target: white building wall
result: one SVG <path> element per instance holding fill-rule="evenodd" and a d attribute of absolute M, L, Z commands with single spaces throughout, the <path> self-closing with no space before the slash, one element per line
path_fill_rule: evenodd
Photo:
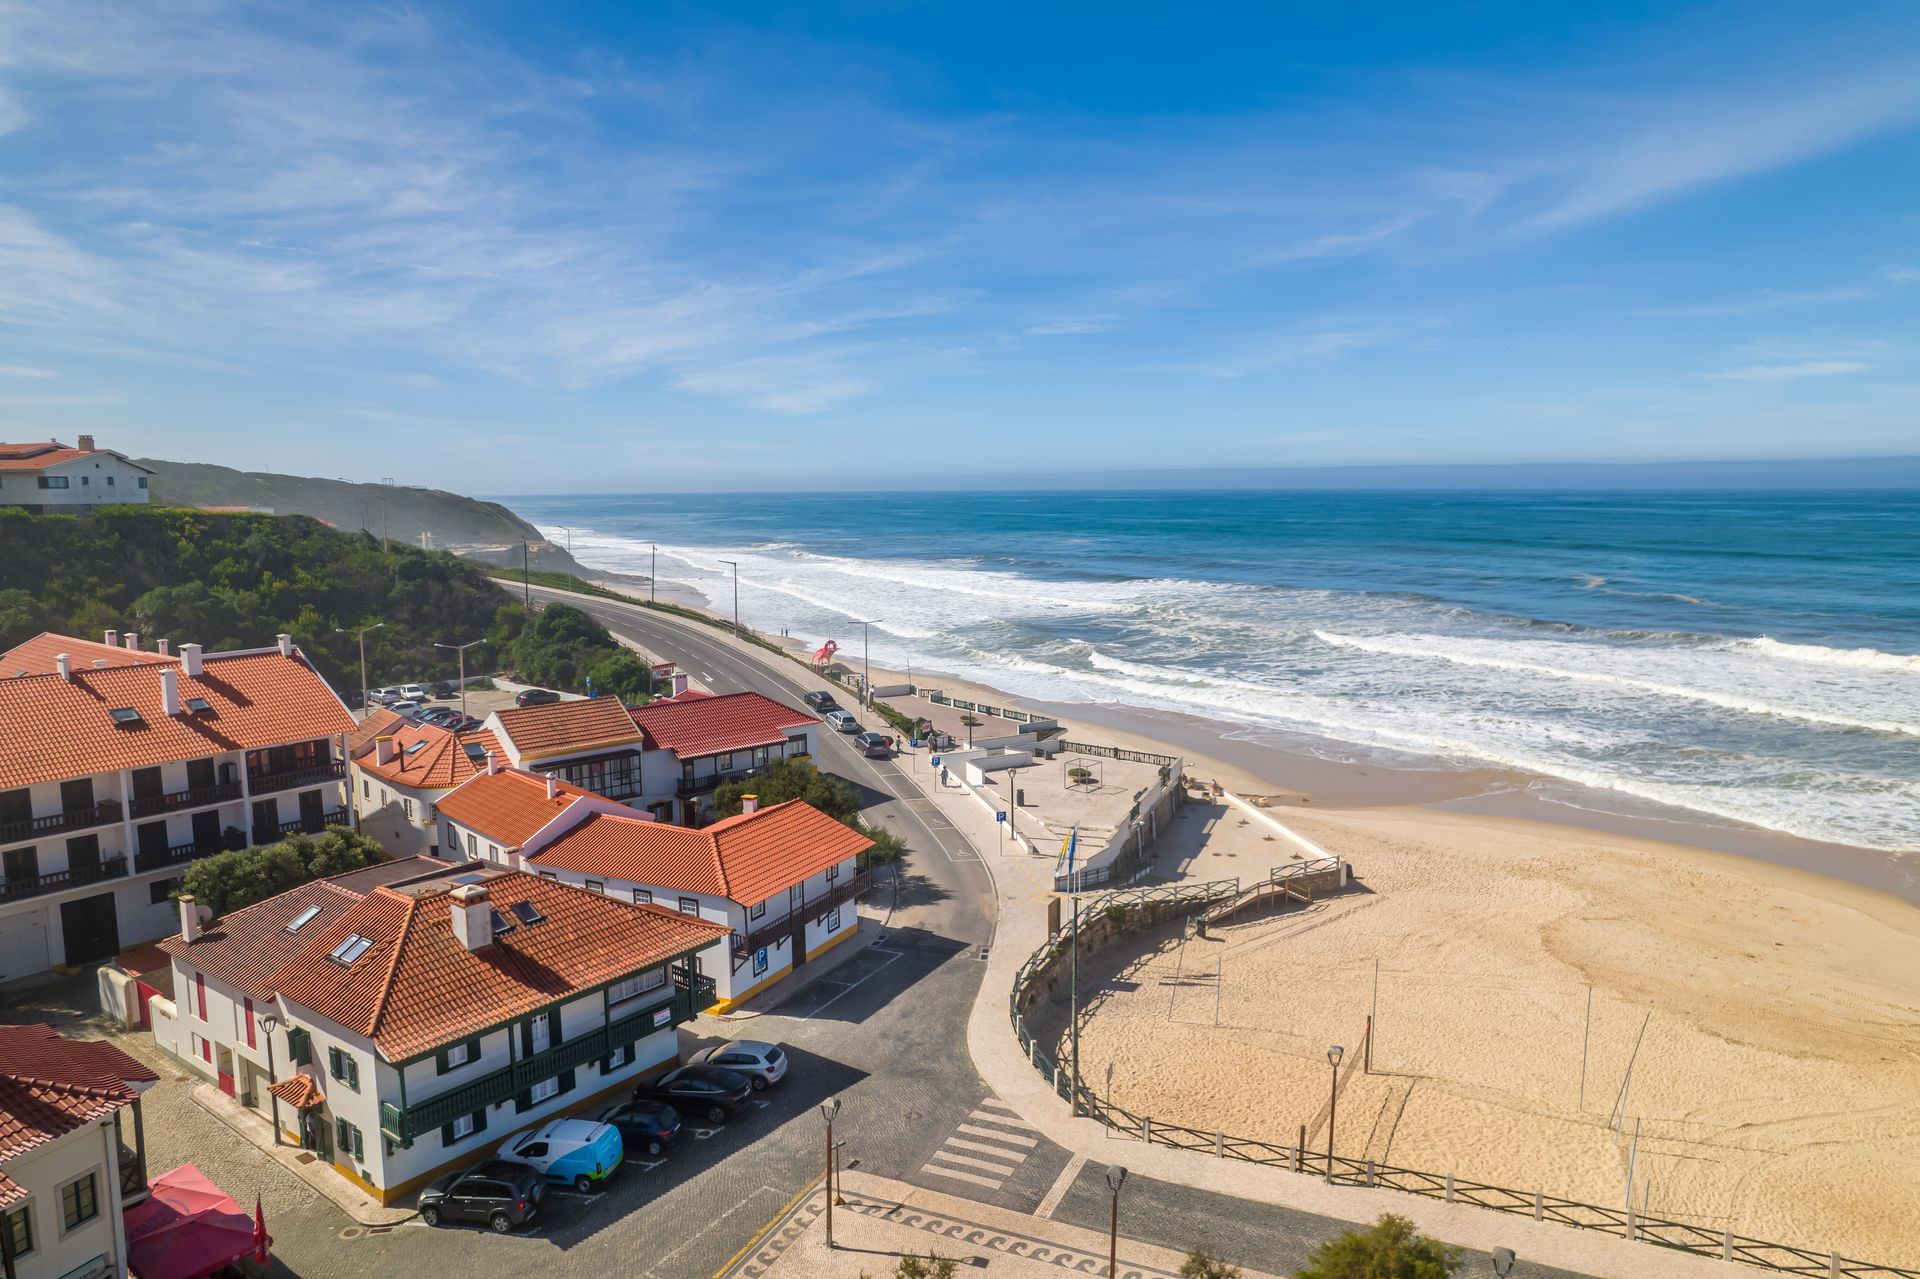
<path fill-rule="evenodd" d="M 106 1274 L 125 1275 L 126 1252 L 113 1123 L 111 1116 L 87 1125 L 62 1138 L 0 1164 L 0 1170 L 29 1191 L 34 1250 L 15 1263 L 20 1279 L 58 1279 L 102 1255 L 108 1259 Z M 60 1189 L 71 1180 L 90 1172 L 95 1176 L 97 1215 L 68 1232 L 64 1230 Z"/>
<path fill-rule="evenodd" d="M 352 809 L 359 819 L 362 833 L 378 841 L 392 857 L 435 853 L 440 844 L 441 834 L 436 805 L 451 788 L 417 788 L 398 785 L 354 763 L 350 767 L 348 780 Z"/>
<path fill-rule="evenodd" d="M 145 472 L 110 453 L 96 452 L 59 463 L 35 473 L 7 472 L 0 480 L 0 505 L 38 505 L 52 507 L 79 507 L 149 502 L 150 492 L 144 485 Z M 41 488 L 38 482 L 41 475 L 67 479 L 65 488 Z"/>

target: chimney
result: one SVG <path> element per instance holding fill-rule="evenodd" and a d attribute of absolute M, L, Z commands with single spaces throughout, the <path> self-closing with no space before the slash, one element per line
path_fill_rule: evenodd
<path fill-rule="evenodd" d="M 758 811 L 758 799 L 756 794 L 744 794 L 742 798 L 742 815 L 749 815 Z"/>
<path fill-rule="evenodd" d="M 163 656 L 170 656 L 170 639 L 162 638 L 156 641 L 156 651 Z"/>
<path fill-rule="evenodd" d="M 93 669 L 105 669 L 109 664 L 107 660 L 102 658 L 94 658 L 90 664 Z"/>
<path fill-rule="evenodd" d="M 284 657 L 292 657 L 294 653 L 293 639 L 290 634 L 283 633 L 276 635 L 276 640 L 280 654 Z"/>
<path fill-rule="evenodd" d="M 140 633 L 136 631 L 130 631 L 125 633 L 124 638 L 124 645 L 128 650 L 139 651 L 140 647 Z"/>
<path fill-rule="evenodd" d="M 184 674 L 197 679 L 202 673 L 202 646 L 195 643 L 186 643 L 181 645 L 180 655 Z"/>
<path fill-rule="evenodd" d="M 382 736 L 375 739 L 375 747 L 376 763 L 383 766 L 390 763 L 394 759 L 396 751 L 392 736 Z"/>
<path fill-rule="evenodd" d="M 546 777 L 546 798 L 550 800 L 556 799 L 559 795 L 557 778 L 549 773 Z"/>
<path fill-rule="evenodd" d="M 182 709 L 177 672 L 169 666 L 160 671 L 162 708 L 165 715 L 171 717 L 180 715 Z"/>
<path fill-rule="evenodd" d="M 77 448 L 83 452 L 90 452 L 95 451 L 95 437 L 89 433 L 77 436 Z"/>
<path fill-rule="evenodd" d="M 487 775 L 496 775 L 500 772 L 499 755 L 497 751 L 489 750 L 487 754 Z"/>
<path fill-rule="evenodd" d="M 467 951 L 477 951 L 493 942 L 491 918 L 492 909 L 487 888 L 480 884 L 466 884 L 455 887 L 450 894 L 452 930 L 455 937 Z"/>
<path fill-rule="evenodd" d="M 57 673 L 63 680 L 72 681 L 72 659 L 70 654 L 64 653 L 55 654 L 54 661 Z"/>
<path fill-rule="evenodd" d="M 677 672 L 672 676 L 672 696 L 677 697 L 688 691 L 688 675 Z"/>
<path fill-rule="evenodd" d="M 111 647 L 118 647 L 120 642 L 119 633 L 117 629 L 108 628 L 104 632 L 104 645 Z"/>
<path fill-rule="evenodd" d="M 192 895 L 186 894 L 178 898 L 182 940 L 190 944 L 200 939 L 204 925 L 212 921 L 212 912 L 207 908 L 200 906 Z"/>

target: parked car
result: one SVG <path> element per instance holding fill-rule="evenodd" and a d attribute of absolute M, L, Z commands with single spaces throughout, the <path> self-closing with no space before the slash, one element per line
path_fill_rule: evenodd
<path fill-rule="evenodd" d="M 560 701 L 560 695 L 550 690 L 535 688 L 530 688 L 522 691 L 515 696 L 515 705 L 520 707 L 548 704 Z"/>
<path fill-rule="evenodd" d="M 453 721 L 447 722 L 444 726 L 456 734 L 462 734 L 474 731 L 483 726 L 483 721 L 470 716 L 459 716 Z"/>
<path fill-rule="evenodd" d="M 457 708 L 449 707 L 433 707 L 422 710 L 416 717 L 416 722 L 444 727 L 449 727 L 451 723 L 460 721 L 463 717 Z"/>
<path fill-rule="evenodd" d="M 868 731 L 859 733 L 854 739 L 853 745 L 869 758 L 882 759 L 892 755 L 893 739 L 880 733 Z"/>
<path fill-rule="evenodd" d="M 371 690 L 368 694 L 368 701 L 374 705 L 388 705 L 401 699 L 400 691 L 396 688 L 388 687 L 379 687 Z"/>
<path fill-rule="evenodd" d="M 720 1124 L 746 1104 L 754 1090 L 748 1077 L 731 1069 L 708 1065 L 689 1065 L 637 1085 L 633 1094 L 634 1101 L 665 1101 L 683 1113 L 701 1114 L 709 1123 Z"/>
<path fill-rule="evenodd" d="M 399 691 L 404 699 L 424 702 L 428 699 L 428 692 L 424 685 L 417 683 L 411 683 L 400 686 Z"/>
<path fill-rule="evenodd" d="M 501 1235 L 532 1223 L 545 1192 L 540 1175 L 526 1164 L 489 1159 L 463 1171 L 445 1175 L 428 1184 L 419 1197 L 419 1214 L 425 1225 L 436 1226 L 447 1220 L 484 1222 Z"/>
<path fill-rule="evenodd" d="M 611 1125 L 619 1131 L 625 1148 L 643 1151 L 650 1156 L 659 1156 L 679 1137 L 683 1123 L 673 1105 L 652 1101 L 631 1101 L 611 1107 L 594 1116 L 598 1122 Z"/>
<path fill-rule="evenodd" d="M 738 1040 L 697 1051 L 689 1059 L 690 1063 L 723 1067 L 747 1076 L 756 1091 L 763 1090 L 785 1078 L 790 1059 L 779 1046 L 762 1041 Z"/>
<path fill-rule="evenodd" d="M 439 699 L 450 699 L 457 696 L 458 690 L 450 681 L 437 681 L 427 685 L 427 692 L 431 697 Z"/>
<path fill-rule="evenodd" d="M 576 1119 L 557 1119 L 510 1138 L 499 1147 L 499 1159 L 530 1166 L 551 1182 L 568 1185 L 583 1195 L 591 1191 L 595 1183 L 610 1178 L 621 1162 L 624 1149 L 619 1131 L 608 1124 Z"/>
<path fill-rule="evenodd" d="M 814 712 L 823 716 L 829 711 L 839 709 L 833 694 L 824 690 L 807 691 L 803 696 L 804 703 Z"/>
<path fill-rule="evenodd" d="M 835 710 L 826 713 L 823 717 L 825 723 L 842 733 L 856 734 L 862 731 L 858 720 L 851 712 L 843 710 Z"/>
<path fill-rule="evenodd" d="M 340 692 L 340 696 L 344 704 L 350 709 L 359 709 L 363 704 L 363 698 L 361 692 L 357 689 Z"/>
<path fill-rule="evenodd" d="M 388 702 L 385 708 L 410 719 L 421 709 L 420 703 L 410 700 L 403 699 Z"/>

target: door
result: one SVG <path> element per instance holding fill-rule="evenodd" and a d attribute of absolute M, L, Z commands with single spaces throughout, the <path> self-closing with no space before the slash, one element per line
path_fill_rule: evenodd
<path fill-rule="evenodd" d="M 29 847 L 12 849 L 0 854 L 0 868 L 4 873 L 5 884 L 11 886 L 11 891 L 0 885 L 0 899 L 6 899 L 17 893 L 25 893 L 40 874 L 36 847 Z"/>
<path fill-rule="evenodd" d="M 299 797 L 300 817 L 303 829 L 309 832 L 319 831 L 322 827 L 325 814 L 322 792 L 318 790 L 302 791 Z"/>
<path fill-rule="evenodd" d="M 134 770 L 132 774 L 132 793 L 135 800 L 160 800 L 164 793 L 163 774 L 159 766 Z"/>
<path fill-rule="evenodd" d="M 92 778 L 84 778 L 61 783 L 62 812 L 70 814 L 92 809 L 95 805 Z"/>
<path fill-rule="evenodd" d="M 204 757 L 187 761 L 187 784 L 189 789 L 196 790 L 214 786 L 215 782 L 214 759 Z M 230 772 L 232 765 L 227 765 Z"/>
<path fill-rule="evenodd" d="M 168 825 L 164 819 L 139 825 L 136 829 L 138 858 L 141 866 L 156 866 L 164 864 L 168 853 Z"/>
<path fill-rule="evenodd" d="M 795 970 L 806 962 L 805 932 L 806 928 L 806 918 L 803 912 L 804 884 L 796 884 L 789 888 L 789 909 L 792 928 L 789 937 L 789 947 L 791 954 L 791 965 Z"/>
<path fill-rule="evenodd" d="M 0 983 L 45 972 L 52 961 L 47 948 L 47 917 L 45 911 L 28 909 L 0 916 Z"/>
<path fill-rule="evenodd" d="M 536 1054 L 546 1051 L 551 1045 L 551 1034 L 550 1015 L 544 1012 L 534 1015 L 529 1024 L 529 1033 L 532 1052 Z"/>
<path fill-rule="evenodd" d="M 192 815 L 193 844 L 197 853 L 207 853 L 219 850 L 222 834 L 220 817 L 217 810 L 203 810 Z"/>
<path fill-rule="evenodd" d="M 221 1046 L 216 1053 L 217 1064 L 216 1070 L 219 1087 L 222 1093 L 230 1097 L 236 1096 L 236 1083 L 234 1071 L 234 1055 L 230 1049 Z"/>
<path fill-rule="evenodd" d="M 117 914 L 114 894 L 111 891 L 60 904 L 65 943 L 65 963 L 71 966 L 109 959 L 118 952 Z"/>
<path fill-rule="evenodd" d="M 316 1110 L 306 1110 L 301 1113 L 300 1129 L 301 1135 L 301 1146 L 305 1149 L 317 1152 L 324 1160 L 331 1161 L 331 1127 L 327 1119 Z"/>
<path fill-rule="evenodd" d="M 97 870 L 101 862 L 99 838 L 96 834 L 69 838 L 66 843 L 68 865 L 73 874 L 73 884 L 81 884 L 98 877 L 87 873 Z"/>
<path fill-rule="evenodd" d="M 258 844 L 268 844 L 278 840 L 278 801 L 274 798 L 254 800 L 252 807 L 253 843 Z"/>

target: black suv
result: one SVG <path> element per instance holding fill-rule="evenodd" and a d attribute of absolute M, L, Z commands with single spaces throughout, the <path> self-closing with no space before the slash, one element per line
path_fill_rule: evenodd
<path fill-rule="evenodd" d="M 441 1177 L 428 1185 L 420 1194 L 419 1211 L 422 1222 L 433 1227 L 444 1221 L 485 1222 L 494 1232 L 504 1234 L 529 1224 L 536 1214 L 545 1189 L 541 1175 L 528 1165 L 491 1159 L 466 1170 Z"/>
<path fill-rule="evenodd" d="M 665 1101 L 684 1113 L 703 1115 L 709 1123 L 720 1124 L 746 1104 L 753 1093 L 751 1081 L 747 1076 L 726 1068 L 698 1065 L 682 1067 L 656 1079 L 639 1084 L 632 1093 L 635 1101 Z"/>
<path fill-rule="evenodd" d="M 457 690 L 451 682 L 445 681 L 437 681 L 426 686 L 430 696 L 439 699 L 451 699 L 457 696 Z"/>
<path fill-rule="evenodd" d="M 807 706 L 817 714 L 822 715 L 829 711 L 837 709 L 837 702 L 831 693 L 823 690 L 809 691 L 803 695 L 803 700 Z"/>

